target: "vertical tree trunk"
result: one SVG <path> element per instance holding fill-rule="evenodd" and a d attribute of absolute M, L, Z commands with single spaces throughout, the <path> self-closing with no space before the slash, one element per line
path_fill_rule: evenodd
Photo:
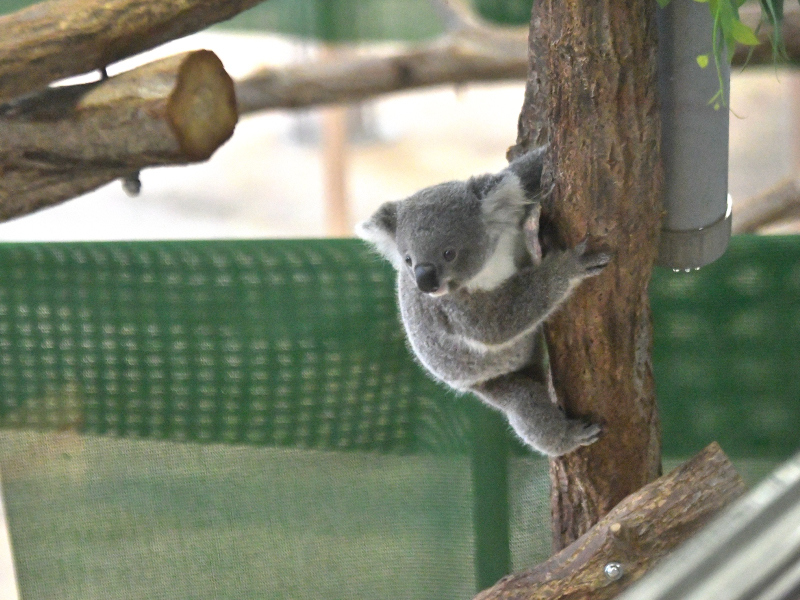
<path fill-rule="evenodd" d="M 529 41 L 531 62 L 524 106 L 520 115 L 518 145 L 510 150 L 512 157 L 535 145 L 550 143 L 544 178 L 545 189 L 551 181 L 555 188 L 543 203 L 543 226 L 559 245 L 573 246 L 588 236 L 590 249 L 609 248 L 615 258 L 602 275 L 583 283 L 569 303 L 548 322 L 546 331 L 555 388 L 569 414 L 589 417 L 604 426 L 604 436 L 598 443 L 551 461 L 553 535 L 554 549 L 561 549 L 585 532 L 624 497 L 660 475 L 660 431 L 651 366 L 651 325 L 647 289 L 657 249 L 661 207 L 660 124 L 656 92 L 655 0 L 535 0 Z"/>

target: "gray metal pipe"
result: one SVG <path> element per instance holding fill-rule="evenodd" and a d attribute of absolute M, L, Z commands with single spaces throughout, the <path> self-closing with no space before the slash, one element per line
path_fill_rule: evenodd
<path fill-rule="evenodd" d="M 696 60 L 698 56 L 712 53 L 712 20 L 707 3 L 699 3 L 693 0 L 672 0 L 666 9 L 658 9 L 657 20 L 659 37 L 658 52 L 658 75 L 662 122 L 662 157 L 665 175 L 665 184 L 663 200 L 665 213 L 657 262 L 661 266 L 678 270 L 696 269 L 718 259 L 727 248 L 731 230 L 731 215 L 728 191 L 728 157 L 729 125 L 728 95 L 730 74 L 723 47 L 722 75 L 725 94 L 717 109 L 709 102 L 720 89 L 720 81 L 712 55 L 706 68 L 701 68 Z"/>

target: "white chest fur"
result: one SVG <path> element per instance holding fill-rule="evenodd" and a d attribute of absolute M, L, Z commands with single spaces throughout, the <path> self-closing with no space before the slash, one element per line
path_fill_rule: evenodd
<path fill-rule="evenodd" d="M 493 253 L 478 273 L 463 285 L 469 290 L 492 290 L 501 284 L 516 272 L 515 256 L 519 243 L 520 231 L 512 230 L 505 233 L 500 237 Z"/>

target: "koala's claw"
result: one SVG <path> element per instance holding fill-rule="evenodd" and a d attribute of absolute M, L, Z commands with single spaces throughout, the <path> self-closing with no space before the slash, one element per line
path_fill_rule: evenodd
<path fill-rule="evenodd" d="M 584 424 L 583 431 L 583 440 L 580 444 L 584 446 L 592 444 L 598 440 L 602 436 L 603 430 L 601 426 L 595 423 L 590 423 L 588 422 Z"/>
<path fill-rule="evenodd" d="M 608 253 L 594 253 L 592 254 L 585 254 L 581 257 L 581 261 L 583 264 L 588 275 L 595 275 L 600 273 L 610 262 L 612 258 Z"/>
<path fill-rule="evenodd" d="M 568 430 L 569 436 L 576 446 L 587 446 L 592 444 L 598 440 L 602 435 L 603 431 L 602 427 L 598 424 L 582 420 L 574 420 L 570 422 Z"/>
<path fill-rule="evenodd" d="M 610 262 L 612 257 L 609 253 L 603 252 L 599 252 L 587 253 L 588 241 L 585 237 L 579 244 L 575 246 L 573 250 L 586 276 L 593 276 L 599 274 Z"/>

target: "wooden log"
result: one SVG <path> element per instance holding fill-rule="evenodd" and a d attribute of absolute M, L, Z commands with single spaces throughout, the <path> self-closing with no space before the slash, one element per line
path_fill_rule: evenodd
<path fill-rule="evenodd" d="M 352 102 L 395 91 L 447 84 L 456 84 L 474 81 L 494 81 L 524 78 L 527 71 L 526 31 L 516 28 L 503 28 L 476 26 L 454 30 L 431 42 L 388 49 L 345 49 L 327 52 L 324 60 L 271 68 L 263 68 L 236 83 L 239 108 L 242 114 L 260 110 L 307 107 L 313 105 Z"/>
<path fill-rule="evenodd" d="M 190 163 L 205 160 L 232 135 L 237 119 L 233 82 L 214 53 L 202 50 L 169 57 L 96 83 L 47 89 L 0 106 L 0 219 L 5 220 L 78 195 L 149 166 Z"/>
<path fill-rule="evenodd" d="M 228 0 L 217 2 L 202 0 L 172 0 L 163 2 L 150 0 L 51 0 L 35 4 L 25 9 L 0 17 L 0 102 L 40 89 L 59 79 L 92 71 L 228 19 L 264 0 Z"/>
<path fill-rule="evenodd" d="M 660 429 L 651 364 L 652 329 L 647 289 L 657 250 L 661 216 L 660 120 L 657 100 L 655 4 L 652 0 L 617 2 L 610 0 L 544 0 L 534 3 L 529 52 L 531 60 L 517 146 L 510 151 L 512 158 L 527 148 L 549 143 L 542 180 L 544 188 L 555 187 L 542 201 L 542 228 L 557 245 L 571 248 L 587 237 L 590 249 L 609 249 L 614 259 L 601 275 L 581 284 L 565 305 L 546 322 L 545 327 L 555 390 L 569 415 L 588 418 L 604 426 L 603 437 L 596 443 L 551 461 L 553 544 L 556 552 L 583 534 L 622 499 L 660 475 Z"/>
<path fill-rule="evenodd" d="M 529 570 L 503 578 L 493 587 L 480 593 L 474 600 L 538 600 L 579 599 L 603 600 L 614 597 L 641 577 L 679 545 L 695 533 L 723 508 L 745 492 L 744 483 L 718 445 L 713 443 L 685 464 L 627 497 L 584 535 L 547 561 Z M 620 569 L 606 575 L 605 568 L 611 563 L 618 563 Z"/>

